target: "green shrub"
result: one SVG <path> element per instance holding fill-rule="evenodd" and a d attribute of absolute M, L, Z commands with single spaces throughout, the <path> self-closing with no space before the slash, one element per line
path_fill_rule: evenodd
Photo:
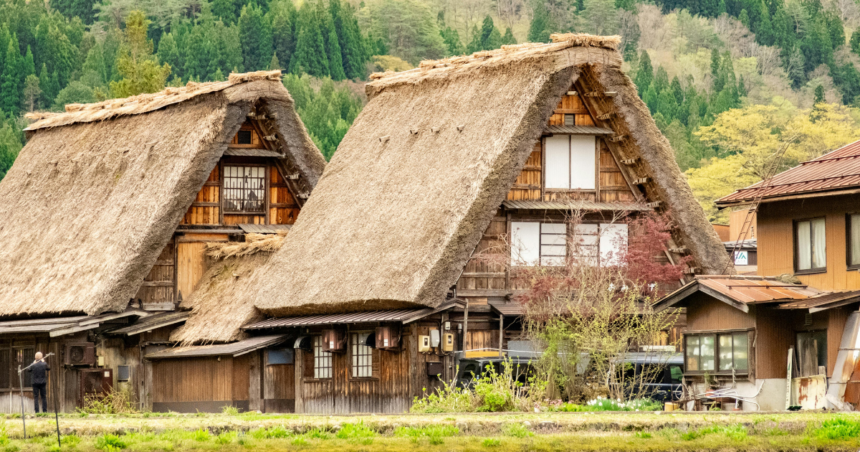
<path fill-rule="evenodd" d="M 307 432 L 303 435 L 305 438 L 326 440 L 330 439 L 332 435 L 328 432 L 320 429 L 318 427 Z"/>
<path fill-rule="evenodd" d="M 637 438 L 644 439 L 648 439 L 652 438 L 652 434 L 647 432 L 637 432 L 633 435 Z"/>
<path fill-rule="evenodd" d="M 822 423 L 821 427 L 815 430 L 813 434 L 815 438 L 827 440 L 840 440 L 855 439 L 860 437 L 860 421 L 849 420 L 841 417 L 838 417 L 833 419 L 827 420 Z"/>
<path fill-rule="evenodd" d="M 233 406 L 226 406 L 222 407 L 222 414 L 232 416 L 236 416 L 240 413 L 239 412 L 237 408 Z"/>
<path fill-rule="evenodd" d="M 435 445 L 439 445 L 443 443 L 443 438 L 456 436 L 460 433 L 457 427 L 450 425 L 433 425 L 422 427 L 398 427 L 393 434 L 397 437 L 407 437 L 417 443 L 420 439 L 425 438 L 429 439 L 430 444 Z"/>
<path fill-rule="evenodd" d="M 535 435 L 522 424 L 516 423 L 510 423 L 504 425 L 502 429 L 503 433 L 508 436 L 519 438 L 523 438 Z"/>
<path fill-rule="evenodd" d="M 95 444 L 96 449 L 99 449 L 106 452 L 116 452 L 121 450 L 127 447 L 126 443 L 122 439 L 116 435 L 110 434 L 105 434 L 97 437 Z"/>
<path fill-rule="evenodd" d="M 237 435 L 235 432 L 222 432 L 214 439 L 217 444 L 223 445 L 231 443 L 235 439 Z"/>
<path fill-rule="evenodd" d="M 61 442 L 63 446 L 70 448 L 74 448 L 78 446 L 81 442 L 81 438 L 77 435 L 71 434 L 72 435 L 62 436 L 61 438 Z"/>
<path fill-rule="evenodd" d="M 727 426 L 713 426 L 680 434 L 681 439 L 685 441 L 690 441 L 712 434 L 716 434 L 724 436 L 736 441 L 741 441 L 747 438 L 748 434 L 746 427 L 740 424 L 735 424 Z"/>
<path fill-rule="evenodd" d="M 210 433 L 208 430 L 204 429 L 198 429 L 192 433 L 192 438 L 196 441 L 201 442 L 208 441 L 211 437 Z"/>
<path fill-rule="evenodd" d="M 293 445 L 298 446 L 304 446 L 308 444 L 308 442 L 304 437 L 298 436 L 291 441 L 292 446 Z"/>
<path fill-rule="evenodd" d="M 372 443 L 373 439 L 377 434 L 374 430 L 366 426 L 362 421 L 356 424 L 346 424 L 334 435 L 339 439 L 357 440 L 363 444 L 368 444 Z"/>
<path fill-rule="evenodd" d="M 481 444 L 485 447 L 497 447 L 501 445 L 501 441 L 498 439 L 492 438 L 488 438 L 483 440 Z"/>

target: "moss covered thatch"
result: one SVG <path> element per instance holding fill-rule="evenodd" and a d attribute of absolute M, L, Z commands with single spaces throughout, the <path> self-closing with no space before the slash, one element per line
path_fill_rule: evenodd
<path fill-rule="evenodd" d="M 661 197 L 681 223 L 683 241 L 705 272 L 719 272 L 728 260 L 725 251 L 694 198 L 674 160 L 672 150 L 653 122 L 630 79 L 621 72 L 622 57 L 615 49 L 619 38 L 578 35 L 557 35 L 554 43 L 511 46 L 498 50 L 422 64 L 420 68 L 402 73 L 377 75 L 367 88 L 370 100 L 339 147 L 283 247 L 256 276 L 260 288 L 247 294 L 265 314 L 281 315 L 439 305 L 458 276 L 522 168 L 559 100 L 584 73 L 593 74 L 604 90 L 618 93 L 608 101 L 618 110 L 611 127 L 626 127 L 639 156 L 651 171 Z"/>
<path fill-rule="evenodd" d="M 181 307 L 192 310 L 191 316 L 184 325 L 171 333 L 171 340 L 186 345 L 191 345 L 235 341 L 245 337 L 240 329 L 243 325 L 263 319 L 262 315 L 253 304 L 241 295 L 253 289 L 249 285 L 255 272 L 265 264 L 273 253 L 281 247 L 287 234 L 286 230 L 275 234 L 247 234 L 244 242 L 217 242 L 207 244 L 206 250 L 208 269 L 201 279 L 196 289 L 189 299 L 182 302 Z"/>
<path fill-rule="evenodd" d="M 28 128 L 29 140 L 0 187 L 0 258 L 4 271 L 0 272 L 0 316 L 84 312 L 90 314 L 123 310 L 152 267 L 209 174 L 254 105 L 258 102 L 277 115 L 278 141 L 290 162 L 313 187 L 326 164 L 294 111 L 291 97 L 281 83 L 279 71 L 247 74 L 232 74 L 229 81 L 166 89 L 162 92 L 84 106 L 70 106 L 68 113 L 30 115 L 39 120 Z"/>

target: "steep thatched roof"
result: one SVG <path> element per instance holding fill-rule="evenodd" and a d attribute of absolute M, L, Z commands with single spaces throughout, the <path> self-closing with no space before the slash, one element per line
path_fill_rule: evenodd
<path fill-rule="evenodd" d="M 225 82 L 193 84 L 183 88 L 170 88 L 162 92 L 82 106 L 69 106 L 67 113 L 30 115 L 37 121 L 28 128 L 29 140 L 0 186 L 0 254 L 4 271 L 0 271 L 0 316 L 79 312 L 93 314 L 124 309 L 157 259 L 204 182 L 255 104 L 262 105 L 276 117 L 277 140 L 290 166 L 296 168 L 313 187 L 326 164 L 293 109 L 293 102 L 276 71 L 233 75 Z"/>
<path fill-rule="evenodd" d="M 420 68 L 406 72 L 379 75 L 366 87 L 370 100 L 343 140 L 283 247 L 256 276 L 260 288 L 247 294 L 265 313 L 275 315 L 398 308 L 419 305 L 434 307 L 444 301 L 447 290 L 453 285 L 526 161 L 555 107 L 574 82 L 580 81 L 595 92 L 614 91 L 616 95 L 603 101 L 611 109 L 602 125 L 627 141 L 657 184 L 652 197 L 664 201 L 680 223 L 683 241 L 705 272 L 720 272 L 729 259 L 682 176 L 667 140 L 661 135 L 630 79 L 621 72 L 622 59 L 616 48 L 619 38 L 578 35 L 556 35 L 552 44 L 525 44 L 438 61 L 422 63 Z"/>
<path fill-rule="evenodd" d="M 287 232 L 276 234 L 263 235 L 257 234 L 247 234 L 245 242 L 225 242 L 207 244 L 208 269 L 191 296 L 182 302 L 181 307 L 191 309 L 191 315 L 184 325 L 171 333 L 171 340 L 187 345 L 205 343 L 228 342 L 241 339 L 245 336 L 240 330 L 243 325 L 263 319 L 253 302 L 240 295 L 254 289 L 250 285 L 255 272 L 267 262 L 273 253 L 282 247 Z"/>

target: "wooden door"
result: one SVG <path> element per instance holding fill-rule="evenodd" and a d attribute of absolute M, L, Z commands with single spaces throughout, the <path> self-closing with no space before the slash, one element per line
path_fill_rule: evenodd
<path fill-rule="evenodd" d="M 190 296 L 206 270 L 205 253 L 206 243 L 202 241 L 196 241 L 194 242 L 181 242 L 177 244 L 177 288 L 183 299 L 187 300 Z"/>

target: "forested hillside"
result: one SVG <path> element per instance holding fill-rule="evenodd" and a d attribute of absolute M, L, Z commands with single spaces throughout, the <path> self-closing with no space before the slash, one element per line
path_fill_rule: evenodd
<path fill-rule="evenodd" d="M 621 35 L 626 67 L 658 124 L 675 149 L 677 160 L 712 221 L 726 218 L 712 207 L 712 200 L 759 179 L 771 154 L 790 142 L 784 168 L 860 137 L 860 0 L 361 0 L 30 0 L 5 0 L 0 7 L 0 179 L 5 174 L 23 144 L 24 112 L 42 109 L 61 111 L 65 104 L 128 96 L 192 82 L 222 80 L 231 72 L 282 68 L 288 74 L 284 83 L 296 100 L 298 111 L 318 146 L 329 159 L 364 103 L 362 85 L 372 71 L 411 69 L 423 59 L 439 58 L 528 41 L 547 42 L 551 33 L 570 31 Z"/>

